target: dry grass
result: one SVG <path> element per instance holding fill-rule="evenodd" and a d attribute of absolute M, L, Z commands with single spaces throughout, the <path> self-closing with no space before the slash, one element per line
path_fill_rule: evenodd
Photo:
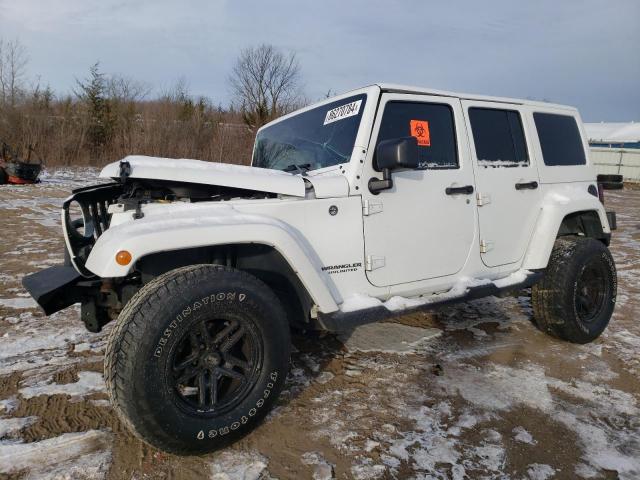
<path fill-rule="evenodd" d="M 0 141 L 4 141 L 17 151 L 21 157 L 26 157 L 30 144 L 35 152 L 48 165 L 102 165 L 130 154 L 136 154 L 180 158 L 190 158 L 231 163 L 248 163 L 250 159 L 254 133 L 243 124 L 241 114 L 213 107 L 206 99 L 195 100 L 189 97 L 126 101 L 115 98 L 106 99 L 108 108 L 107 116 L 97 121 L 87 102 L 74 97 L 56 99 L 48 92 L 35 91 L 24 97 L 17 103 L 0 105 Z M 96 129 L 101 133 L 96 141 Z"/>

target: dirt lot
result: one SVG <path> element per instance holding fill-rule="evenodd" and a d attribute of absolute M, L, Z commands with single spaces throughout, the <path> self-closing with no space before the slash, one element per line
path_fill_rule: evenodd
<path fill-rule="evenodd" d="M 71 188 L 93 180 L 94 171 L 58 171 L 36 186 L 0 187 L 0 267 L 0 478 L 213 479 L 302 478 L 456 478 L 544 479 L 553 478 L 640 478 L 640 308 L 640 190 L 608 193 L 607 204 L 618 211 L 619 228 L 611 245 L 619 269 L 619 301 L 611 326 L 597 342 L 582 347 L 554 340 L 535 330 L 530 323 L 531 308 L 525 291 L 519 298 L 485 299 L 443 310 L 436 315 L 418 314 L 402 317 L 396 324 L 386 324 L 383 337 L 376 326 L 366 333 L 373 346 L 362 352 L 362 343 L 347 347 L 335 336 L 296 338 L 290 376 L 278 407 L 254 433 L 230 449 L 203 457 L 179 458 L 156 451 L 133 438 L 117 420 L 107 402 L 101 374 L 105 335 L 87 333 L 72 308 L 46 319 L 21 289 L 21 276 L 62 261 L 62 244 L 59 226 L 59 205 Z M 409 348 L 400 341 L 422 334 L 434 337 Z"/>

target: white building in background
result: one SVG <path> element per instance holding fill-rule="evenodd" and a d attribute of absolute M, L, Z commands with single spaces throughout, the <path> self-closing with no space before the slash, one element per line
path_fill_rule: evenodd
<path fill-rule="evenodd" d="M 631 148 L 640 149 L 640 123 L 635 122 L 623 123 L 609 123 L 601 122 L 599 123 L 584 123 L 589 143 L 593 147 L 626 148 Z"/>
<path fill-rule="evenodd" d="M 590 147 L 590 156 L 599 174 L 621 174 L 626 181 L 640 182 L 640 123 L 635 122 L 623 123 L 603 123 L 585 123 L 584 125 Z"/>

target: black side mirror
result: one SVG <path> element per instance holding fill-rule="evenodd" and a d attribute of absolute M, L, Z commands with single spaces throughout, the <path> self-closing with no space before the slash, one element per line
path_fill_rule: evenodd
<path fill-rule="evenodd" d="M 411 136 L 387 140 L 380 142 L 376 148 L 375 161 L 376 169 L 382 171 L 383 176 L 382 180 L 374 177 L 370 179 L 368 183 L 369 189 L 372 193 L 376 194 L 383 190 L 390 189 L 393 185 L 390 172 L 395 169 L 402 168 L 419 168 L 418 148 L 417 139 Z"/>
<path fill-rule="evenodd" d="M 378 144 L 376 151 L 376 162 L 378 170 L 404 168 L 418 168 L 419 164 L 418 155 L 418 146 L 416 137 L 411 136 L 407 137 L 397 138 L 383 141 Z"/>

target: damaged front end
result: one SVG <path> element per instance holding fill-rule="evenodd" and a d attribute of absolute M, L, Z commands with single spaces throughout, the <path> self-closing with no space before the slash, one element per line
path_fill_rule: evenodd
<path fill-rule="evenodd" d="M 117 183 L 90 186 L 74 190 L 62 207 L 62 223 L 66 248 L 64 264 L 51 267 L 24 277 L 21 283 L 43 310 L 46 315 L 50 315 L 77 303 L 81 303 L 81 318 L 89 331 L 98 332 L 138 289 L 135 278 L 129 278 L 117 284 L 110 280 L 98 278 L 84 267 L 93 246 L 97 240 L 110 226 L 110 206 L 120 201 L 125 191 L 124 185 Z"/>
<path fill-rule="evenodd" d="M 109 228 L 127 222 L 135 221 L 144 217 L 143 209 L 146 204 L 164 204 L 176 202 L 212 202 L 243 198 L 247 199 L 274 198 L 277 194 L 233 187 L 158 179 L 132 178 L 128 175 L 130 168 L 127 162 L 121 162 L 120 177 L 114 177 L 117 181 L 75 189 L 62 205 L 61 218 L 66 249 L 64 264 L 48 268 L 24 277 L 22 282 L 24 287 L 44 311 L 47 316 L 77 303 L 81 303 L 81 318 L 89 331 L 99 332 L 106 323 L 115 318 L 130 299 L 152 276 L 161 273 L 148 266 L 146 274 L 135 267 L 127 276 L 115 278 L 101 278 L 87 268 L 87 261 L 97 241 Z"/>

